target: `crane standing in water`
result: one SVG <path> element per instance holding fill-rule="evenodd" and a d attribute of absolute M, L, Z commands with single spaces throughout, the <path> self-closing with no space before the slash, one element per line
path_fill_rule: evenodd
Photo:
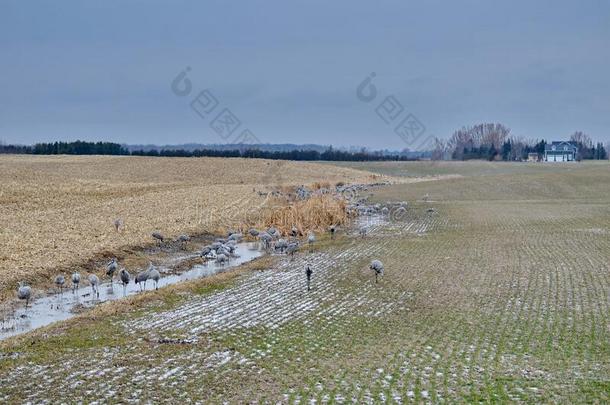
<path fill-rule="evenodd" d="M 76 272 L 71 275 L 71 277 L 73 293 L 75 293 L 78 288 L 80 283 L 81 277 L 79 273 Z"/>
<path fill-rule="evenodd" d="M 27 301 L 26 302 L 25 307 L 27 309 L 31 296 L 32 290 L 31 292 L 31 287 L 24 282 L 20 282 L 19 284 L 17 293 L 18 299 Z"/>
<path fill-rule="evenodd" d="M 120 271 L 119 276 L 121 281 L 123 285 L 123 290 L 125 296 L 126 294 L 126 288 L 130 281 L 131 277 L 130 273 L 124 268 L 123 267 Z"/>

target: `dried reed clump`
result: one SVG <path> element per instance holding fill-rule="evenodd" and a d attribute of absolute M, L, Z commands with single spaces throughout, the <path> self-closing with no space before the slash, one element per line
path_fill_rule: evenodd
<path fill-rule="evenodd" d="M 316 195 L 306 200 L 301 200 L 295 201 L 285 206 L 279 206 L 269 207 L 262 211 L 261 220 L 262 225 L 266 227 L 273 226 L 285 234 L 289 233 L 294 225 L 302 235 L 311 230 L 325 230 L 331 225 L 339 225 L 344 224 L 348 221 L 349 217 L 346 207 L 346 200 L 327 194 L 324 195 Z"/>
<path fill-rule="evenodd" d="M 326 189 L 330 189 L 331 187 L 331 186 L 330 182 L 314 182 L 311 186 L 311 187 L 313 190 Z"/>

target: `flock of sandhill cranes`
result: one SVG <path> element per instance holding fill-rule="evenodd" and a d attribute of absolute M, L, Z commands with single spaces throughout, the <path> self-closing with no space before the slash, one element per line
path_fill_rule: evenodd
<path fill-rule="evenodd" d="M 263 231 L 253 228 L 249 229 L 248 235 L 260 242 L 265 250 L 288 255 L 293 259 L 295 254 L 300 248 L 300 242 L 299 237 L 302 233 L 294 226 L 285 239 L 276 227 L 271 227 Z M 203 247 L 199 255 L 204 261 L 215 260 L 217 265 L 224 265 L 230 262 L 231 258 L 235 257 L 237 244 L 243 237 L 242 233 L 230 231 L 226 238 L 218 238 L 212 243 Z M 131 274 L 124 268 L 119 269 L 118 259 L 114 258 L 106 264 L 106 274 L 109 278 L 112 286 L 115 273 L 119 270 L 119 277 L 125 296 L 127 286 L 132 280 Z M 141 292 L 146 290 L 146 282 L 151 279 L 157 290 L 161 274 L 151 263 L 146 270 L 138 272 L 132 281 L 140 287 Z M 369 206 L 361 204 L 356 204 L 349 209 L 357 210 L 360 214 L 375 212 L 388 215 L 388 208 L 379 205 Z M 24 282 L 20 282 L 18 287 L 17 296 L 20 300 L 24 300 L 27 307 L 32 297 L 32 288 Z M 96 274 L 89 274 L 88 279 L 92 296 L 99 298 L 99 291 L 100 279 Z M 377 284 L 379 276 L 383 275 L 384 267 L 381 261 L 374 259 L 368 267 L 375 273 L 375 281 Z M 56 275 L 54 282 L 61 295 L 66 285 L 66 278 L 62 275 Z M 81 275 L 76 272 L 71 275 L 72 290 L 74 294 L 77 291 L 81 282 Z M 190 240 L 189 235 L 184 234 L 179 236 L 174 240 L 184 250 Z M 307 235 L 307 243 L 311 253 L 316 241 L 316 234 L 311 230 Z M 159 246 L 165 243 L 167 239 L 159 232 L 155 231 L 151 235 Z M 310 289 L 310 284 L 313 273 L 312 267 L 306 266 L 305 273 L 308 291 Z M 122 230 L 124 223 L 122 219 L 117 219 L 112 223 L 118 233 Z M 328 229 L 331 239 L 334 239 L 339 227 L 331 225 Z M 359 232 L 360 237 L 366 237 L 366 227 L 360 227 Z M 406 211 L 406 203 L 402 204 L 398 208 Z"/>
<path fill-rule="evenodd" d="M 148 280 L 154 281 L 155 289 L 158 289 L 158 284 L 162 274 L 150 263 L 148 267 L 145 271 L 138 272 L 133 280 L 135 284 L 139 284 L 140 291 L 144 291 Z M 25 302 L 26 309 L 32 297 L 32 288 L 24 282 L 20 282 L 17 293 L 17 297 Z M 91 290 L 91 296 L 99 298 L 99 292 L 100 280 L 98 276 L 94 274 L 89 274 L 88 279 Z M 109 278 L 111 286 L 114 280 L 114 275 L 118 268 L 118 262 L 115 257 L 106 264 L 106 274 Z M 121 268 L 119 272 L 119 278 L 122 285 L 124 295 L 126 295 L 126 289 L 132 278 L 130 273 L 125 268 Z M 81 282 L 81 277 L 80 273 L 76 272 L 71 274 L 72 292 L 76 294 Z M 63 290 L 66 286 L 66 278 L 62 275 L 57 275 L 54 280 L 55 285 L 59 291 L 60 295 L 63 294 Z"/>
<path fill-rule="evenodd" d="M 262 232 L 252 227 L 248 232 L 249 236 L 259 240 L 265 250 L 288 255 L 293 259 L 296 252 L 300 249 L 299 230 L 294 226 L 287 239 L 283 238 L 281 233 L 276 227 L 271 227 Z M 226 238 L 218 238 L 212 243 L 203 247 L 199 255 L 204 261 L 213 260 L 220 266 L 229 263 L 230 259 L 236 256 L 236 247 L 243 237 L 241 233 L 230 231 Z M 115 273 L 118 272 L 124 295 L 128 284 L 132 281 L 132 276 L 126 268 L 120 268 L 117 259 L 113 258 L 106 265 L 106 273 L 112 286 Z M 145 291 L 147 281 L 151 280 L 157 290 L 161 274 L 150 262 L 146 270 L 138 272 L 133 279 L 134 283 L 140 287 L 140 291 Z M 17 295 L 20 300 L 24 300 L 26 309 L 32 297 L 32 290 L 30 286 L 21 281 L 18 288 Z M 87 278 L 91 289 L 91 296 L 99 298 L 99 292 L 100 278 L 94 274 L 89 274 Z M 375 274 L 376 283 L 378 281 L 378 276 L 383 274 L 383 264 L 378 260 L 373 260 L 369 267 Z M 61 296 L 66 285 L 66 278 L 62 275 L 57 275 L 54 280 L 54 284 L 58 288 Z M 76 272 L 71 275 L 72 290 L 74 294 L 79 288 L 81 281 L 81 274 Z M 307 243 L 312 253 L 316 240 L 316 234 L 311 230 L 307 235 Z M 184 249 L 190 240 L 189 235 L 180 235 L 176 240 Z M 308 292 L 309 290 L 313 271 L 308 264 L 305 271 Z M 166 239 L 160 232 L 153 232 L 151 236 L 161 245 Z M 337 226 L 333 225 L 328 230 L 333 240 L 338 230 Z M 361 228 L 358 233 L 364 237 L 367 229 Z"/>

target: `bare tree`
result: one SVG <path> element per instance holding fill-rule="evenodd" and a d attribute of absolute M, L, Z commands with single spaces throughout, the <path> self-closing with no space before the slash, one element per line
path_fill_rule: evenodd
<path fill-rule="evenodd" d="M 435 136 L 434 141 L 434 146 L 432 152 L 432 157 L 431 155 L 432 160 L 443 160 L 447 159 L 447 151 L 448 153 L 447 146 L 448 142 L 443 139 L 436 137 Z"/>
<path fill-rule="evenodd" d="M 502 124 L 498 123 L 484 123 L 469 127 L 464 127 L 454 132 L 452 136 L 446 143 L 446 148 L 452 152 L 454 158 L 460 160 L 464 158 L 464 150 L 472 150 L 484 148 L 490 150 L 499 151 L 510 135 L 510 129 Z"/>
<path fill-rule="evenodd" d="M 577 159 L 579 160 L 592 158 L 593 142 L 591 138 L 586 134 L 581 131 L 575 131 L 570 137 L 570 141 L 576 144 L 578 148 Z"/>

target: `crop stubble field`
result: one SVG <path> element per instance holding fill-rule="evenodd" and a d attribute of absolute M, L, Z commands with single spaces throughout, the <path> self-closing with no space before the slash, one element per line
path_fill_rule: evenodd
<path fill-rule="evenodd" d="M 352 230 L 332 242 L 324 238 L 314 253 L 300 252 L 295 260 L 278 256 L 226 279 L 195 282 L 176 293 L 150 293 L 150 301 L 125 306 L 108 316 L 103 305 L 87 315 L 2 344 L 0 362 L 0 399 L 11 402 L 76 399 L 131 402 L 164 401 L 181 398 L 202 402 L 242 401 L 297 402 L 424 402 L 489 401 L 599 403 L 610 401 L 610 194 L 610 168 L 609 164 L 517 165 L 472 163 L 456 164 L 454 171 L 443 164 L 441 174 L 461 173 L 462 178 L 378 187 L 372 201 L 409 201 L 407 216 L 362 223 L 370 229 L 365 239 Z M 426 161 L 388 168 L 388 164 L 357 164 L 348 166 L 395 175 L 418 170 L 427 175 L 436 174 Z M 382 259 L 387 271 L 378 285 L 366 267 L 372 258 Z M 303 270 L 306 263 L 314 268 L 313 290 L 306 293 Z M 160 338 L 189 339 L 183 344 L 159 344 Z"/>
<path fill-rule="evenodd" d="M 278 161 L 208 158 L 189 159 L 173 158 L 79 156 L 18 156 L 2 155 L 0 160 L 0 295 L 15 289 L 18 281 L 24 280 L 33 283 L 51 279 L 59 271 L 70 272 L 97 255 L 109 255 L 124 247 L 152 244 L 151 233 L 155 230 L 172 239 L 182 233 L 212 232 L 242 221 L 264 203 L 265 198 L 258 194 L 281 186 L 328 182 L 371 182 L 370 174 L 347 168 L 336 168 L 315 164 Z M 124 230 L 118 234 L 112 223 L 118 218 L 124 219 Z"/>

